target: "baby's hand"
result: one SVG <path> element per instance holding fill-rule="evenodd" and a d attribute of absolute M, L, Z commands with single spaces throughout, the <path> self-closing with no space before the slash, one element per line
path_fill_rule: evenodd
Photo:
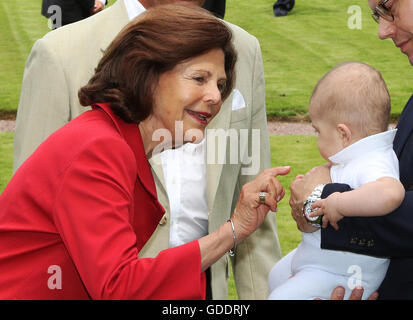
<path fill-rule="evenodd" d="M 312 209 L 318 209 L 310 214 L 311 218 L 312 217 L 324 215 L 322 221 L 322 228 L 326 228 L 329 222 L 335 230 L 339 229 L 337 222 L 343 218 L 344 216 L 339 212 L 339 208 L 338 201 L 340 193 L 336 192 L 329 196 L 325 199 L 320 200 L 316 202 L 312 205 Z"/>

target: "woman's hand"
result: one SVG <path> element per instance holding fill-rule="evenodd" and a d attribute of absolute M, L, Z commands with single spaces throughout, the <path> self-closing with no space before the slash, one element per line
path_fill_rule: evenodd
<path fill-rule="evenodd" d="M 303 232 L 313 232 L 319 229 L 308 224 L 306 219 L 303 216 L 303 206 L 305 201 L 311 193 L 316 186 L 320 184 L 326 184 L 331 182 L 330 173 L 330 165 L 326 164 L 326 165 L 316 167 L 312 169 L 305 175 L 298 175 L 294 181 L 290 184 L 290 188 L 291 194 L 289 203 L 292 211 L 291 212 L 293 219 L 296 221 L 298 229 Z"/>
<path fill-rule="evenodd" d="M 277 203 L 285 196 L 285 190 L 276 178 L 279 175 L 287 175 L 290 171 L 290 167 L 276 167 L 264 171 L 252 181 L 245 184 L 242 188 L 240 196 L 232 218 L 235 228 L 237 239 L 240 242 L 257 229 L 263 222 L 269 210 L 276 212 L 277 210 Z M 265 203 L 260 203 L 259 192 L 266 192 Z"/>
<path fill-rule="evenodd" d="M 287 175 L 290 171 L 290 167 L 278 167 L 265 170 L 251 182 L 245 184 L 242 188 L 237 205 L 231 218 L 233 222 L 236 236 L 237 244 L 241 242 L 261 225 L 265 218 L 269 210 L 277 211 L 277 203 L 285 196 L 285 190 L 276 178 L 279 175 Z M 199 243 L 201 256 L 201 271 L 203 272 L 220 258 L 234 246 L 234 241 L 232 227 L 230 223 L 225 223 L 216 230 L 206 236 L 199 239 Z M 265 203 L 260 203 L 259 192 L 266 192 Z"/>

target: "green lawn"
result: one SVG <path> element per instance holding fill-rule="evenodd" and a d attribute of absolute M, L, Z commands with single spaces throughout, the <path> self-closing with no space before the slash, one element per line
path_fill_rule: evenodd
<path fill-rule="evenodd" d="M 343 61 L 355 60 L 367 63 L 381 71 L 390 91 L 393 103 L 392 112 L 394 116 L 398 115 L 413 92 L 412 75 L 412 70 L 406 57 L 396 48 L 391 40 L 381 41 L 377 39 L 377 25 L 371 18 L 367 0 L 297 0 L 294 8 L 287 17 L 274 18 L 272 11 L 273 0 L 228 0 L 226 20 L 242 27 L 258 38 L 262 48 L 266 78 L 267 114 L 281 116 L 288 116 L 307 113 L 307 108 L 310 95 L 317 81 L 330 69 L 337 64 Z M 346 12 L 351 5 L 359 5 L 362 13 L 362 30 L 349 30 L 348 25 L 348 19 L 352 16 Z"/>
<path fill-rule="evenodd" d="M 400 53 L 390 40 L 380 42 L 377 38 L 377 26 L 370 16 L 367 0 L 296 0 L 296 6 L 287 17 L 274 18 L 272 11 L 273 0 L 227 0 L 226 20 L 238 25 L 257 37 L 261 41 L 266 77 L 267 110 L 269 115 L 290 116 L 307 113 L 307 103 L 313 88 L 320 77 L 337 63 L 348 60 L 359 60 L 370 64 L 381 71 L 389 87 L 393 102 L 393 115 L 397 117 L 412 92 L 412 70 L 408 64 L 407 58 Z M 0 0 L 0 119 L 6 112 L 15 111 L 18 104 L 24 65 L 34 41 L 48 32 L 47 21 L 40 13 L 41 0 Z M 347 26 L 347 21 L 350 16 L 347 12 L 350 5 L 359 5 L 362 10 L 362 30 L 350 30 Z"/>
<path fill-rule="evenodd" d="M 7 184 L 11 178 L 12 174 L 13 150 L 13 133 L 0 133 L 0 194 L 4 189 Z"/>
<path fill-rule="evenodd" d="M 25 63 L 34 42 L 48 31 L 47 20 L 40 13 L 42 0 L 1 0 L 0 3 L 0 115 L 4 117 L 4 113 L 8 113 L 17 109 L 20 93 L 21 84 Z"/>

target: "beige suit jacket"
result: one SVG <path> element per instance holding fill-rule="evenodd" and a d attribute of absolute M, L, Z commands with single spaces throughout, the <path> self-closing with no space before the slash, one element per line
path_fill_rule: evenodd
<path fill-rule="evenodd" d="M 120 0 L 100 13 L 82 21 L 63 27 L 49 33 L 35 43 L 26 64 L 20 101 L 17 116 L 14 149 L 14 170 L 18 167 L 49 135 L 83 112 L 88 109 L 79 105 L 77 93 L 80 87 L 86 84 L 93 74 L 102 53 L 119 32 L 129 21 L 124 2 Z M 245 101 L 245 108 L 232 110 L 232 95 L 224 103 L 219 114 L 210 124 L 208 129 L 218 128 L 239 130 L 243 129 L 259 129 L 260 141 L 260 151 L 253 155 L 260 166 L 260 171 L 270 166 L 270 153 L 266 120 L 264 74 L 260 47 L 257 39 L 238 27 L 228 23 L 233 32 L 235 47 L 239 55 L 236 67 L 236 89 L 240 91 Z M 268 294 L 267 277 L 271 268 L 280 258 L 280 249 L 276 229 L 275 215 L 270 213 L 259 230 L 238 246 L 236 255 L 232 262 L 238 295 L 242 299 L 266 299 Z M 213 231 L 230 218 L 236 203 L 242 185 L 255 177 L 241 174 L 242 164 L 238 164 L 207 164 L 207 173 L 209 217 L 209 230 Z M 169 203 L 164 181 L 162 168 L 155 158 L 151 160 L 159 199 L 167 211 L 153 235 L 140 253 L 140 257 L 155 257 L 160 251 L 169 247 Z M 211 267 L 211 286 L 214 299 L 227 299 L 228 290 L 229 260 L 227 254 Z M 249 145 L 240 146 L 240 154 L 251 153 L 251 130 L 249 130 Z"/>

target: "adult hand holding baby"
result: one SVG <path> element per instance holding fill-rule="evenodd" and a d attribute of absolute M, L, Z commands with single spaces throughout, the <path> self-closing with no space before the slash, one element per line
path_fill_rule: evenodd
<path fill-rule="evenodd" d="M 345 289 L 343 287 L 339 286 L 338 285 L 333 291 L 331 295 L 330 300 L 344 300 L 345 293 Z M 361 287 L 356 287 L 356 288 L 352 290 L 351 294 L 348 300 L 361 300 L 364 293 L 364 289 Z M 378 292 L 376 291 L 369 296 L 367 300 L 377 300 L 378 298 Z M 320 299 L 314 299 L 317 300 L 322 300 Z"/>

